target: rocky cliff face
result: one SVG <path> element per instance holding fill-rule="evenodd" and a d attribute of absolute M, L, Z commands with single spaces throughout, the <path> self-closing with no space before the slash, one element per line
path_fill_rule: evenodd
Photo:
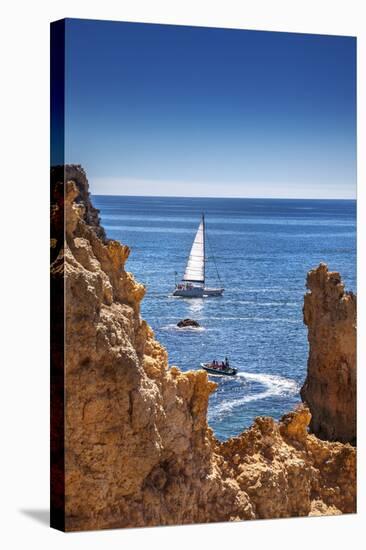
<path fill-rule="evenodd" d="M 140 316 L 140 306 L 145 290 L 125 268 L 130 248 L 105 237 L 97 212 L 91 205 L 85 173 L 79 166 L 67 166 L 65 172 L 54 170 L 51 240 L 53 250 L 51 272 L 55 285 L 65 280 L 65 358 L 66 370 L 65 393 L 65 529 L 72 530 L 161 525 L 305 515 L 346 513 L 355 511 L 355 449 L 347 444 L 322 442 L 306 431 L 311 417 L 308 409 L 302 408 L 286 416 L 278 424 L 269 418 L 258 418 L 251 428 L 238 437 L 221 444 L 216 440 L 207 424 L 208 397 L 215 387 L 203 371 L 183 373 L 177 368 L 168 366 L 167 352 L 155 339 L 152 330 Z M 66 223 L 65 240 L 60 238 L 60 202 L 65 210 Z"/>
<path fill-rule="evenodd" d="M 309 405 L 312 416 L 310 424 L 311 431 L 322 439 L 355 443 L 356 437 L 356 296 L 350 292 L 345 292 L 339 273 L 328 271 L 326 264 L 321 264 L 318 268 L 309 272 L 307 278 L 307 285 L 309 292 L 305 295 L 304 306 L 304 321 L 308 328 L 309 353 L 307 378 L 301 392 L 302 399 Z"/>

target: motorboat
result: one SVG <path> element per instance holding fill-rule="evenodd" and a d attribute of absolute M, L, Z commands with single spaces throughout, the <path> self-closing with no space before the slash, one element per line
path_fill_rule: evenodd
<path fill-rule="evenodd" d="M 207 372 L 211 374 L 218 375 L 231 376 L 235 376 L 237 373 L 237 369 L 229 366 L 228 364 L 222 363 L 210 362 L 212 363 L 201 363 L 201 367 Z"/>

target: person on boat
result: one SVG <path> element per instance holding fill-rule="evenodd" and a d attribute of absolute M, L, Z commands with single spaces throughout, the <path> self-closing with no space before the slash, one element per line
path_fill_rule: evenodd
<path fill-rule="evenodd" d="M 225 357 L 225 367 L 228 368 L 229 368 L 229 362 L 227 357 Z"/>

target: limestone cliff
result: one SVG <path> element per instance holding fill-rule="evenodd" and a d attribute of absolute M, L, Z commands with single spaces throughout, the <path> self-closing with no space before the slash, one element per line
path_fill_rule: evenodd
<path fill-rule="evenodd" d="M 310 424 L 311 431 L 322 439 L 355 443 L 356 437 L 356 296 L 350 292 L 345 292 L 339 273 L 328 271 L 326 264 L 321 264 L 318 268 L 309 272 L 307 278 L 307 285 L 309 292 L 305 295 L 304 306 L 304 321 L 308 328 L 309 352 L 307 377 L 301 392 L 302 399 L 309 405 L 312 416 Z"/>
<path fill-rule="evenodd" d="M 306 432 L 311 415 L 305 407 L 287 415 L 278 424 L 269 418 L 258 418 L 251 428 L 238 437 L 223 443 L 217 441 L 207 423 L 208 396 L 216 388 L 203 371 L 183 373 L 177 368 L 168 366 L 167 352 L 155 339 L 152 330 L 140 316 L 140 304 L 146 290 L 124 268 L 130 252 L 128 247 L 105 237 L 97 212 L 91 205 L 85 172 L 77 165 L 53 171 L 53 198 L 51 224 L 52 263 L 51 274 L 56 289 L 65 287 L 65 357 L 64 432 L 57 431 L 59 445 L 61 432 L 64 452 L 53 442 L 54 454 L 63 458 L 56 463 L 54 487 L 60 491 L 63 485 L 62 467 L 65 473 L 65 530 L 162 525 L 304 515 L 346 513 L 355 511 L 355 449 L 347 444 L 323 442 Z M 64 240 L 60 212 L 63 208 L 66 221 Z"/>

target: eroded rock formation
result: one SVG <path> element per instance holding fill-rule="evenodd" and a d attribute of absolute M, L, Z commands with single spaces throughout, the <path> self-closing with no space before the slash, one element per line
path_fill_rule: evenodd
<path fill-rule="evenodd" d="M 65 529 L 72 530 L 161 525 L 276 517 L 345 513 L 355 511 L 355 449 L 347 444 L 323 442 L 306 432 L 311 413 L 304 407 L 286 416 L 278 423 L 269 418 L 257 418 L 250 430 L 224 443 L 218 443 L 207 423 L 208 398 L 215 386 L 203 371 L 183 373 L 176 367 L 168 367 L 167 351 L 155 340 L 152 330 L 140 316 L 140 306 L 145 290 L 125 268 L 130 248 L 106 238 L 96 211 L 90 203 L 87 178 L 80 166 L 66 167 L 64 185 L 62 171 L 54 171 L 54 202 L 52 212 L 52 275 L 56 288 L 65 279 L 66 365 L 65 412 Z M 66 223 L 65 240 L 60 239 L 60 204 L 64 200 Z"/>
<path fill-rule="evenodd" d="M 307 278 L 307 287 L 309 291 L 304 298 L 304 321 L 308 328 L 309 353 L 307 378 L 301 391 L 302 400 L 309 406 L 312 416 L 310 424 L 311 431 L 322 439 L 355 443 L 356 439 L 356 296 L 351 292 L 346 292 L 339 273 L 328 271 L 326 264 L 320 264 L 318 268 L 309 272 Z"/>

